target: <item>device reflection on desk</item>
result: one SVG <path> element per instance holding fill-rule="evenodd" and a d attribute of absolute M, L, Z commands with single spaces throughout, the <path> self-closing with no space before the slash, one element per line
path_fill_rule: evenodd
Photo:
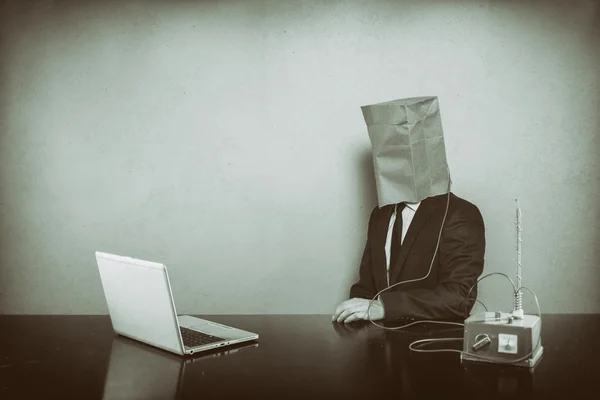
<path fill-rule="evenodd" d="M 511 397 L 515 396 L 523 398 L 529 395 L 533 395 L 534 389 L 534 375 L 528 369 L 520 368 L 512 368 L 508 366 L 490 363 L 482 364 L 464 363 L 464 370 L 465 386 L 470 393 L 482 395 L 483 394 L 487 395 L 491 398 L 495 398 L 499 396 L 507 397 Z"/>
<path fill-rule="evenodd" d="M 147 346 L 121 336 L 115 336 L 113 340 L 103 396 L 104 400 L 126 399 L 130 400 L 137 399 L 166 399 L 177 398 L 183 386 L 186 368 L 192 364 L 200 361 L 220 357 L 224 357 L 246 349 L 258 347 L 258 343 L 244 344 L 224 350 L 204 353 L 198 356 L 186 358 L 176 356 L 165 351 Z"/>

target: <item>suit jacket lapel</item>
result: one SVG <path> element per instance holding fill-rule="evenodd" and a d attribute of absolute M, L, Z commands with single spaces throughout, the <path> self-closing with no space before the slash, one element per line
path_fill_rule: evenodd
<path fill-rule="evenodd" d="M 387 205 L 382 207 L 380 213 L 379 212 L 380 217 L 376 223 L 373 240 L 371 246 L 373 250 L 373 260 L 372 265 L 373 271 L 373 275 L 377 292 L 387 287 L 387 274 L 386 267 L 385 244 L 388 229 L 391 216 L 395 205 Z"/>
<path fill-rule="evenodd" d="M 416 238 L 419 233 L 424 227 L 428 219 L 437 206 L 437 197 L 423 199 L 413 218 L 401 247 L 398 256 L 397 261 L 394 266 L 390 266 L 390 284 L 395 283 L 401 272 L 408 255 L 410 252 Z"/>

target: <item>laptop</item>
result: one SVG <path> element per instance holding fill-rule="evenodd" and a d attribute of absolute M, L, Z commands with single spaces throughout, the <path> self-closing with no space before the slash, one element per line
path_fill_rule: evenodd
<path fill-rule="evenodd" d="M 188 315 L 177 316 L 166 265 L 160 263 L 141 260 L 97 251 L 95 255 L 113 328 L 118 334 L 179 355 L 189 355 L 235 344 L 258 340 L 258 334 Z"/>

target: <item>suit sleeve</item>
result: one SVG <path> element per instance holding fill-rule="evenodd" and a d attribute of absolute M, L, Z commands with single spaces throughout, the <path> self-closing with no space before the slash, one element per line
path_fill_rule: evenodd
<path fill-rule="evenodd" d="M 385 314 L 385 320 L 393 320 L 400 317 L 410 317 L 418 319 L 435 320 L 462 319 L 470 304 L 464 302 L 469 290 L 475 283 L 483 271 L 485 247 L 485 232 L 483 219 L 477 207 L 469 203 L 468 207 L 457 208 L 447 219 L 440 243 L 439 254 L 439 264 L 437 272 L 437 286 L 432 289 L 419 288 L 403 290 L 399 287 L 397 291 L 392 291 L 381 294 L 381 300 L 384 306 Z"/>
<path fill-rule="evenodd" d="M 372 299 L 376 293 L 375 290 L 376 289 L 372 270 L 370 243 L 370 239 L 374 217 L 377 207 L 375 207 L 371 213 L 369 220 L 368 226 L 366 243 L 359 268 L 359 280 L 350 287 L 350 298 L 365 298 Z"/>

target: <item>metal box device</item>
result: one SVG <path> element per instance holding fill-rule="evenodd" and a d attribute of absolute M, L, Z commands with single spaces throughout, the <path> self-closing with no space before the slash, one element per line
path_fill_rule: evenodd
<path fill-rule="evenodd" d="M 484 362 L 505 364 L 530 368 L 534 368 L 542 357 L 543 351 L 541 340 L 541 320 L 539 316 L 531 315 L 524 315 L 522 319 L 514 318 L 511 313 L 489 312 L 484 312 L 471 315 L 465 320 L 464 331 L 464 346 L 460 361 Z"/>

